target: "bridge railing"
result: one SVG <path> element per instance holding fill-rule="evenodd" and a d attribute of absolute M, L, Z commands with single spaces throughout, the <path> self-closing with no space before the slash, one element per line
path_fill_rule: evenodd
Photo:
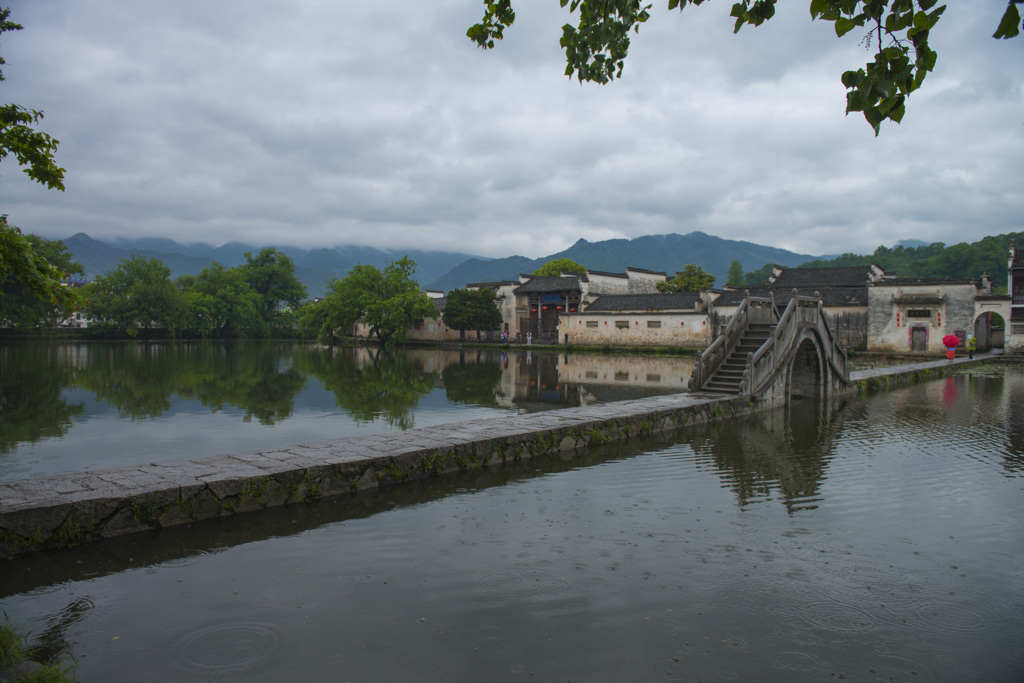
<path fill-rule="evenodd" d="M 746 328 L 747 320 L 749 293 L 739 305 L 727 324 L 725 330 L 697 357 L 694 369 L 691 375 L 690 389 L 696 391 L 701 390 L 706 382 L 710 380 L 719 367 L 723 364 L 731 349 L 736 343 Z"/>
<path fill-rule="evenodd" d="M 763 392 L 773 380 L 786 355 L 790 353 L 800 330 L 806 326 L 814 326 L 825 346 L 823 350 L 832 369 L 843 378 L 848 378 L 848 361 L 846 352 L 837 342 L 823 315 L 821 296 L 800 295 L 794 289 L 789 304 L 780 316 L 779 321 L 768 340 L 755 352 L 749 354 L 741 392 L 752 396 Z"/>
<path fill-rule="evenodd" d="M 820 298 L 809 296 L 800 296 L 795 289 L 788 305 L 779 317 L 779 321 L 772 334 L 762 347 L 748 356 L 749 382 L 745 388 L 745 393 L 754 394 L 760 393 L 774 377 L 785 355 L 789 353 L 802 326 L 809 324 L 817 327 L 821 319 L 820 310 Z"/>
<path fill-rule="evenodd" d="M 698 356 L 691 378 L 690 390 L 700 390 L 712 378 L 744 335 L 749 325 L 753 323 L 774 323 L 776 318 L 774 294 L 769 297 L 752 297 L 747 290 L 743 299 L 730 319 L 722 333 Z"/>

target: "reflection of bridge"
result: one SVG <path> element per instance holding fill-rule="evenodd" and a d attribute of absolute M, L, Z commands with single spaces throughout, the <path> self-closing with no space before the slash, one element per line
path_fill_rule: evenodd
<path fill-rule="evenodd" d="M 780 315 L 773 296 L 766 298 L 752 297 L 747 294 L 723 332 L 699 357 L 690 380 L 690 390 L 744 395 L 783 403 L 789 396 L 808 396 L 823 397 L 844 389 L 850 385 L 846 353 L 836 342 L 824 314 L 820 296 L 799 296 L 795 289 L 788 305 Z"/>

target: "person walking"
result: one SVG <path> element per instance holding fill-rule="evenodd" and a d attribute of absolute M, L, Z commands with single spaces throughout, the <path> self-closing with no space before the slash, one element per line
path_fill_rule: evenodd
<path fill-rule="evenodd" d="M 976 348 L 977 342 L 975 336 L 972 335 L 969 339 L 967 344 L 967 348 L 969 353 L 969 359 L 974 359 L 974 355 Z"/>

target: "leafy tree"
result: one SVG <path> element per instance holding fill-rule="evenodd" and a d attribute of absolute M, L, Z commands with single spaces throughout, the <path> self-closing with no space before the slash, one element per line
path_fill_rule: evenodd
<path fill-rule="evenodd" d="M 674 277 L 667 281 L 657 283 L 657 289 L 661 292 L 673 293 L 686 292 L 698 292 L 711 287 L 716 278 L 695 264 L 687 264 L 683 271 L 679 271 Z"/>
<path fill-rule="evenodd" d="M 769 278 L 773 273 L 775 264 L 767 263 L 759 269 L 754 271 L 748 272 L 744 275 L 744 285 L 751 287 L 762 286 L 767 284 Z"/>
<path fill-rule="evenodd" d="M 448 292 L 445 307 L 442 313 L 442 320 L 449 328 L 457 329 L 463 332 L 467 330 L 476 330 L 478 339 L 481 330 L 495 330 L 499 329 L 503 321 L 501 313 L 496 304 L 496 293 L 490 289 L 455 289 Z"/>
<path fill-rule="evenodd" d="M 112 328 L 133 337 L 137 335 L 140 328 L 148 330 L 157 327 L 166 328 L 173 337 L 177 335 L 184 314 L 182 295 L 170 279 L 170 270 L 159 259 L 138 256 L 122 259 L 115 269 L 98 277 L 85 288 L 90 299 L 87 309 L 91 317 L 100 322 L 102 327 Z"/>
<path fill-rule="evenodd" d="M 47 287 L 31 287 L 32 279 L 16 277 L 11 271 L 0 283 L 0 326 L 8 325 L 23 330 L 53 327 L 73 314 L 77 308 L 77 297 L 62 296 L 55 299 Z M 30 234 L 16 236 L 26 243 L 31 252 L 33 260 L 37 259 L 48 269 L 54 269 L 60 273 L 59 280 L 64 281 L 71 273 L 84 274 L 84 267 L 74 259 L 67 247 L 59 240 L 48 240 Z M 60 290 L 69 290 L 69 286 L 60 285 Z"/>
<path fill-rule="evenodd" d="M 855 30 L 866 31 L 862 41 L 877 51 L 873 60 L 862 69 L 846 71 L 840 80 L 847 89 L 847 113 L 861 111 L 877 136 L 881 123 L 887 119 L 899 123 L 904 115 L 906 98 L 921 85 L 926 76 L 935 66 L 937 54 L 929 45 L 930 32 L 945 11 L 945 5 L 936 7 L 936 0 L 810 0 L 810 17 L 833 23 L 838 38 Z M 564 24 L 560 45 L 566 51 L 566 76 L 604 84 L 621 76 L 630 44 L 630 32 L 638 33 L 640 25 L 649 19 L 650 4 L 643 5 L 639 0 L 559 0 L 562 7 L 569 5 L 571 13 L 579 10 L 578 24 Z M 467 36 L 481 48 L 490 49 L 516 19 L 511 0 L 485 0 L 485 11 L 481 22 L 468 29 Z M 731 16 L 735 18 L 734 33 L 745 25 L 758 26 L 774 16 L 776 0 L 738 0 L 732 7 Z M 1024 0 L 1008 0 L 1008 7 L 993 37 L 1010 38 L 1020 34 L 1021 18 L 1016 4 L 1024 4 Z M 668 0 L 668 8 L 681 10 L 688 5 L 702 5 L 706 0 Z"/>
<path fill-rule="evenodd" d="M 381 345 L 405 344 L 410 325 L 425 318 L 437 319 L 437 311 L 432 299 L 420 291 L 418 283 L 413 278 L 416 263 L 406 256 L 389 264 L 382 271 L 373 266 L 360 264 L 354 267 L 344 279 L 329 282 L 327 296 L 316 305 L 325 309 L 321 312 L 308 314 L 307 319 L 323 320 L 320 331 L 321 338 L 330 338 L 337 329 L 349 329 L 360 317 L 370 328 L 370 333 Z"/>
<path fill-rule="evenodd" d="M 800 267 L 823 267 L 866 266 L 875 263 L 890 273 L 898 273 L 901 277 L 928 278 L 974 279 L 987 272 L 992 278 L 996 287 L 1004 288 L 1007 278 L 1007 266 L 1008 250 L 1011 244 L 1024 244 L 1024 232 L 1019 232 L 985 237 L 977 242 L 948 246 L 941 242 L 913 247 L 899 246 L 892 248 L 880 246 L 872 254 L 866 255 L 847 253 L 829 260 L 817 260 L 804 263 Z"/>
<path fill-rule="evenodd" d="M 203 338 L 213 336 L 226 337 L 267 336 L 271 328 L 261 314 L 262 297 L 253 291 L 238 268 L 226 269 L 219 263 L 215 262 L 195 276 L 181 276 L 175 282 L 183 296 L 183 302 L 186 310 L 184 329 Z"/>
<path fill-rule="evenodd" d="M 307 294 L 307 290 L 295 276 L 294 262 L 287 255 L 273 248 L 269 247 L 262 249 L 255 258 L 250 251 L 244 254 L 246 262 L 239 267 L 246 282 L 259 297 L 259 313 L 262 319 L 272 331 L 281 331 L 291 326 L 292 316 L 288 313 L 296 311 Z"/>
<path fill-rule="evenodd" d="M 583 274 L 587 272 L 586 267 L 568 258 L 562 258 L 549 261 L 545 263 L 531 274 L 535 276 L 558 277 L 563 273 L 570 273 Z"/>
<path fill-rule="evenodd" d="M 13 280 L 21 282 L 37 296 L 45 298 L 59 308 L 77 307 L 83 303 L 76 289 L 64 286 L 65 273 L 32 250 L 32 244 L 24 238 L 18 228 L 8 224 L 5 215 L 0 218 L 0 282 L 4 283 L 0 297 L 15 296 L 8 291 L 8 283 Z M 56 165 L 53 155 L 59 142 L 47 134 L 32 128 L 43 119 L 43 111 L 30 109 L 14 104 L 0 105 L 0 162 L 12 154 L 31 179 L 51 189 L 64 190 L 64 169 Z M 9 20 L 10 8 L 1 8 L 0 13 L 0 34 L 23 29 L 21 25 Z M 6 80 L 0 70 L 0 81 Z M 0 66 L 6 63 L 0 56 Z"/>
<path fill-rule="evenodd" d="M 744 273 L 742 265 L 739 260 L 732 260 L 727 275 L 727 284 L 735 286 L 742 286 L 744 282 Z"/>

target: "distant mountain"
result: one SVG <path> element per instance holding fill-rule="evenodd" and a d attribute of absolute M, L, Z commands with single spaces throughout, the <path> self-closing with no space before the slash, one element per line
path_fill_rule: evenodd
<path fill-rule="evenodd" d="M 716 276 L 716 285 L 724 285 L 732 259 L 738 259 L 746 272 L 756 270 L 768 263 L 789 266 L 795 266 L 821 257 L 793 252 L 743 241 L 728 240 L 697 231 L 685 235 L 673 234 L 645 236 L 632 239 L 615 239 L 592 243 L 582 238 L 567 250 L 537 259 L 516 256 L 488 261 L 474 259 L 461 264 L 441 278 L 430 283 L 428 287 L 445 291 L 471 283 L 518 279 L 519 273 L 530 273 L 548 260 L 568 258 L 581 264 L 592 270 L 619 273 L 630 267 L 663 272 L 671 276 L 692 262 Z"/>
<path fill-rule="evenodd" d="M 381 268 L 406 254 L 417 264 L 416 279 L 424 289 L 447 291 L 473 283 L 517 279 L 521 273 L 530 273 L 551 259 L 569 258 L 593 270 L 620 273 L 628 267 L 664 272 L 670 276 L 690 263 L 695 263 L 716 276 L 716 285 L 724 284 L 731 260 L 738 259 L 746 272 L 757 270 L 767 263 L 794 266 L 822 257 L 797 253 L 743 241 L 727 240 L 700 232 L 669 234 L 591 242 L 581 239 L 567 250 L 536 259 L 519 256 L 490 259 L 463 253 L 397 249 L 381 250 L 370 247 L 352 246 L 307 249 L 280 245 L 275 247 L 294 260 L 297 278 L 305 285 L 311 297 L 322 296 L 330 279 L 343 278 L 355 265 L 361 263 Z M 135 255 L 158 258 L 171 270 L 173 278 L 184 274 L 197 274 L 216 260 L 227 268 L 243 264 L 245 251 L 256 253 L 262 248 L 234 241 L 217 247 L 200 243 L 182 244 L 169 239 L 145 238 L 104 242 L 80 233 L 63 240 L 74 257 L 84 265 L 89 279 L 115 268 L 120 260 Z"/>
<path fill-rule="evenodd" d="M 188 274 L 195 275 L 215 261 L 232 268 L 245 262 L 244 254 L 248 252 L 257 253 L 262 247 L 233 242 L 216 247 L 200 243 L 185 245 L 169 239 L 156 238 L 122 239 L 107 243 L 94 239 L 83 233 L 79 233 L 63 241 L 76 259 L 84 265 L 89 280 L 116 267 L 121 259 L 138 255 L 158 258 L 170 269 L 173 277 Z M 436 279 L 467 260 L 477 258 L 467 253 L 411 250 L 382 250 L 361 246 L 307 249 L 285 246 L 275 246 L 278 250 L 288 255 L 296 265 L 296 277 L 305 285 L 311 297 L 322 296 L 330 279 L 343 278 L 353 266 L 360 263 L 381 268 L 407 254 L 417 265 L 416 278 L 422 284 Z"/>

